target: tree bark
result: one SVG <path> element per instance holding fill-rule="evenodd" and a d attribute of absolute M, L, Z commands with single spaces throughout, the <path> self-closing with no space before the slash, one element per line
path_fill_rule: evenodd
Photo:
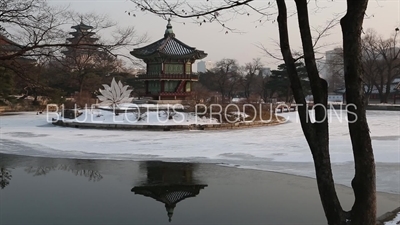
<path fill-rule="evenodd" d="M 363 21 L 368 2 L 368 0 L 347 0 L 347 12 L 340 22 L 342 28 L 343 38 L 344 64 L 344 68 L 346 91 L 346 100 L 348 105 L 350 104 L 355 107 L 348 107 L 349 129 L 353 152 L 355 165 L 355 175 L 352 181 L 352 187 L 354 191 L 355 201 L 351 211 L 351 216 L 350 220 L 352 225 L 375 225 L 376 221 L 376 201 L 375 166 L 374 158 L 366 115 L 364 100 L 364 92 L 361 80 L 362 71 L 361 56 L 361 34 Z"/>
<path fill-rule="evenodd" d="M 316 121 L 313 125 L 313 130 L 314 136 L 307 141 L 314 143 L 309 145 L 313 156 L 316 173 L 317 182 L 321 200 L 328 223 L 329 224 L 345 224 L 346 216 L 344 211 L 343 211 L 335 189 L 331 166 L 329 150 L 329 135 L 327 109 L 327 93 L 328 89 L 327 82 L 319 77 L 319 73 L 316 65 L 314 49 L 309 20 L 307 0 L 295 0 L 302 43 L 305 63 L 315 104 L 319 105 L 315 109 L 315 117 Z M 311 121 L 304 121 L 309 123 Z"/>
<path fill-rule="evenodd" d="M 286 65 L 295 99 L 299 106 L 298 111 L 303 131 L 313 156 L 316 173 L 318 187 L 325 214 L 330 225 L 341 225 L 349 223 L 353 225 L 375 225 L 376 213 L 375 184 L 375 166 L 368 126 L 367 122 L 363 95 L 364 91 L 361 79 L 362 68 L 361 59 L 361 33 L 363 18 L 368 0 L 348 1 L 348 10 L 346 15 L 341 21 L 343 33 L 344 51 L 344 66 L 346 86 L 346 100 L 348 104 L 352 104 L 356 106 L 348 109 L 349 127 L 355 162 L 355 167 L 356 174 L 352 182 L 356 200 L 350 213 L 344 212 L 339 201 L 335 190 L 329 153 L 329 145 L 328 122 L 326 116 L 327 94 L 327 83 L 319 77 L 315 61 L 315 56 L 308 17 L 307 0 L 295 0 L 297 8 L 298 19 L 307 71 L 315 103 L 323 106 L 316 109 L 316 123 L 311 123 L 301 84 L 290 48 L 287 27 L 287 13 L 285 0 L 276 0 L 278 7 L 278 21 L 281 51 Z"/>

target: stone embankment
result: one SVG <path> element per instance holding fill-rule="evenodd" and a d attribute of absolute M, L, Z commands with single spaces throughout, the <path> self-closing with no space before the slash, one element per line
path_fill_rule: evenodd
<path fill-rule="evenodd" d="M 365 108 L 368 110 L 378 110 L 395 111 L 400 111 L 400 106 L 399 104 L 395 105 L 383 105 L 377 104 L 379 105 L 369 105 Z"/>
<path fill-rule="evenodd" d="M 392 211 L 386 213 L 377 218 L 377 220 L 376 225 L 383 225 L 386 223 L 384 222 L 392 221 L 400 212 L 400 206 Z M 393 221 L 397 224 L 400 224 L 400 221 Z"/>
<path fill-rule="evenodd" d="M 224 123 L 218 124 L 204 124 L 166 125 L 161 125 L 139 124 L 117 124 L 95 123 L 91 123 L 68 121 L 58 120 L 53 122 L 54 125 L 62 126 L 67 127 L 81 128 L 102 129 L 132 130 L 137 130 L 160 131 L 168 131 L 191 130 L 216 130 L 239 129 L 265 126 L 267 126 L 282 124 L 283 122 L 276 121 L 266 122 L 257 121 L 251 122 Z"/>
<path fill-rule="evenodd" d="M 10 107 L 6 106 L 0 106 L 0 114 L 10 110 Z"/>

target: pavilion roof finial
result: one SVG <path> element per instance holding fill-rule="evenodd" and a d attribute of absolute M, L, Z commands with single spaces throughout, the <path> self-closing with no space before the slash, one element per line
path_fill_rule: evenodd
<path fill-rule="evenodd" d="M 80 19 L 80 23 L 82 26 L 83 22 L 83 16 L 81 14 Z"/>
<path fill-rule="evenodd" d="M 169 223 L 170 222 L 172 221 L 173 211 L 174 213 L 175 204 L 170 204 L 172 205 L 166 204 L 165 205 L 167 211 L 168 219 Z"/>
<path fill-rule="evenodd" d="M 164 37 L 169 37 L 167 36 L 175 37 L 175 35 L 172 29 L 171 20 L 172 19 L 168 18 L 168 21 L 165 32 Z"/>

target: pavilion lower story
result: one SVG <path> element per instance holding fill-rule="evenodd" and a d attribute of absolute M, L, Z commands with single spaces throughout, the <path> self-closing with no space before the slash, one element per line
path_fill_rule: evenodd
<path fill-rule="evenodd" d="M 150 97 L 155 100 L 188 100 L 192 98 L 192 80 L 145 80 L 145 96 Z"/>

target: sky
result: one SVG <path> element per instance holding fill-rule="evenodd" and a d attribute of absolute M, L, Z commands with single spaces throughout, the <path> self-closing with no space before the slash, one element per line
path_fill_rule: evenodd
<path fill-rule="evenodd" d="M 241 66 L 255 58 L 260 58 L 264 65 L 273 69 L 283 62 L 266 55 L 259 46 L 263 46 L 279 58 L 281 56 L 277 45 L 279 37 L 277 23 L 273 21 L 277 15 L 272 16 L 270 20 L 260 24 L 259 19 L 260 15 L 253 13 L 249 16 L 237 16 L 226 22 L 228 27 L 236 29 L 237 33 L 227 32 L 217 23 L 208 23 L 201 26 L 193 23 L 191 19 L 184 20 L 172 17 L 172 27 L 177 38 L 188 45 L 204 51 L 209 55 L 203 60 L 215 62 L 224 58 L 232 58 L 237 60 Z M 143 46 L 158 40 L 163 37 L 167 21 L 151 13 L 144 13 L 135 9 L 135 4 L 128 0 L 79 0 L 71 1 L 47 0 L 51 5 L 58 6 L 69 5 L 70 9 L 83 13 L 93 12 L 107 15 L 121 27 L 133 26 L 138 34 L 147 34 L 149 42 L 139 45 Z M 400 1 L 394 0 L 370 0 L 364 25 L 364 29 L 373 28 L 386 39 L 393 35 L 396 27 L 400 27 Z M 318 29 L 325 27 L 327 22 L 343 14 L 346 9 L 346 0 L 315 0 L 309 2 L 310 20 L 311 26 Z M 319 52 L 323 53 L 336 47 L 340 47 L 342 38 L 339 24 L 338 25 L 329 31 L 329 35 L 319 41 Z M 301 48 L 301 44 L 296 15 L 288 19 L 289 32 L 292 50 L 298 52 Z M 294 10 L 295 5 L 291 1 L 287 1 L 289 12 Z M 268 3 L 268 1 L 256 0 L 255 4 L 260 6 Z M 135 17 L 129 15 L 124 11 L 130 11 L 136 15 Z M 202 1 L 187 1 L 196 5 Z M 129 54 L 127 49 L 124 54 Z M 104 35 L 112 35 L 108 33 Z"/>

